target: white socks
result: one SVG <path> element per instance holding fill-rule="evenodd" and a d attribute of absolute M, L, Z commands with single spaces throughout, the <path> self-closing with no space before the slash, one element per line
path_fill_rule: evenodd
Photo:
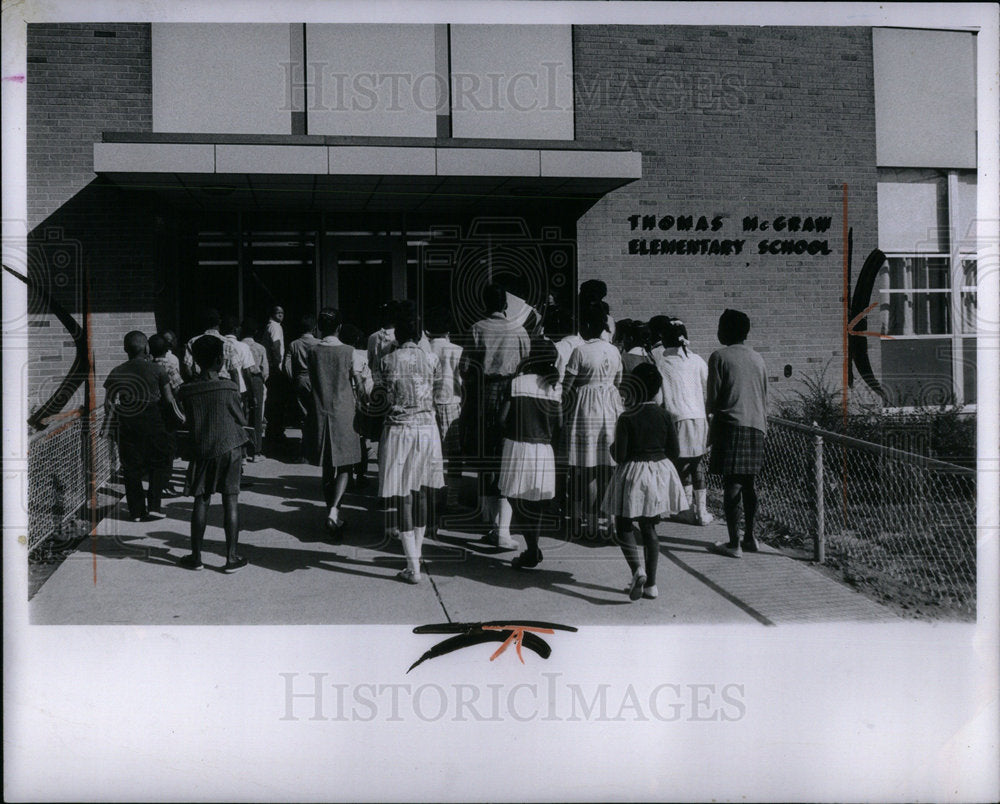
<path fill-rule="evenodd" d="M 696 507 L 695 505 L 695 517 L 698 524 L 703 525 L 707 525 L 711 523 L 714 518 L 711 513 L 707 511 L 707 489 L 700 489 L 695 492 Z"/>
<path fill-rule="evenodd" d="M 419 527 L 414 527 L 415 548 L 418 562 L 420 561 L 422 554 L 422 548 L 426 532 L 426 526 L 421 526 Z"/>
<path fill-rule="evenodd" d="M 510 529 L 513 511 L 511 503 L 507 498 L 501 497 L 498 504 L 497 525 L 497 530 L 501 540 L 505 540 L 510 539 Z"/>

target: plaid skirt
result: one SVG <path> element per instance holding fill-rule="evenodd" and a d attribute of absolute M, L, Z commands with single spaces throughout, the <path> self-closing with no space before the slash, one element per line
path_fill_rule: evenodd
<path fill-rule="evenodd" d="M 754 475 L 759 472 L 763 457 L 764 445 L 764 433 L 755 428 L 720 423 L 712 427 L 711 448 L 709 471 L 714 474 L 727 475 Z"/>

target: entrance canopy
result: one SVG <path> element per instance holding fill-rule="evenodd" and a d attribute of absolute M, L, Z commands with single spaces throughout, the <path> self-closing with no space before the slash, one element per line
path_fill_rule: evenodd
<path fill-rule="evenodd" d="M 448 212 L 472 215 L 500 211 L 527 214 L 556 206 L 560 213 L 579 216 L 606 194 L 642 177 L 642 153 L 573 141 L 533 141 L 301 136 L 265 136 L 105 133 L 102 142 L 94 143 L 94 171 L 122 187 L 154 191 L 172 204 L 188 208 L 260 210 L 283 209 L 365 212 L 398 211 L 438 214 Z"/>

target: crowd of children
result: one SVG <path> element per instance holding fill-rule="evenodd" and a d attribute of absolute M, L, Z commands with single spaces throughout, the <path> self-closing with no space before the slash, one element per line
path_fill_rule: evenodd
<path fill-rule="evenodd" d="M 397 577 L 411 585 L 422 581 L 422 546 L 426 535 L 459 506 L 458 485 L 463 473 L 479 478 L 479 510 L 493 547 L 518 550 L 512 527 L 524 536 L 525 546 L 511 561 L 513 568 L 530 569 L 542 563 L 542 535 L 614 540 L 620 547 L 631 574 L 627 589 L 630 599 L 657 598 L 657 521 L 672 517 L 692 525 L 708 525 L 704 458 L 711 443 L 711 471 L 722 475 L 729 540 L 711 548 L 733 558 L 758 548 L 753 532 L 757 501 L 753 480 L 760 467 L 766 423 L 766 377 L 761 356 L 744 344 L 750 325 L 746 314 L 726 309 L 719 321 L 720 348 L 707 362 L 693 352 L 682 320 L 658 315 L 647 322 L 611 319 L 604 283 L 592 280 L 581 285 L 575 313 L 550 303 L 523 323 L 507 315 L 508 295 L 502 286 L 490 283 L 482 292 L 483 317 L 466 333 L 456 333 L 448 309 L 431 308 L 423 321 L 413 302 L 388 302 L 380 309 L 380 328 L 368 337 L 329 307 L 302 321 L 298 337 L 281 352 L 288 384 L 302 419 L 301 459 L 320 467 L 328 536 L 340 540 L 348 526 L 339 509 L 349 483 L 360 489 L 366 482 L 368 442 L 378 441 L 378 495 L 386 512 L 386 530 L 400 541 L 407 565 Z M 234 572 L 248 563 L 238 552 L 239 492 L 243 462 L 259 454 L 267 422 L 264 415 L 271 344 L 256 343 L 254 322 L 240 322 L 209 312 L 205 333 L 190 340 L 178 362 L 172 334 L 129 333 L 124 340 L 129 359 L 108 376 L 106 404 L 116 421 L 129 513 L 137 521 L 161 514 L 160 495 L 176 452 L 175 433 L 179 428 L 190 439 L 185 493 L 194 497 L 190 553 L 180 563 L 190 570 L 202 569 L 201 547 L 211 495 L 222 494 L 227 552 L 225 571 Z M 149 491 L 143 498 L 142 475 L 149 474 Z M 741 539 L 739 525 L 741 503 L 745 527 Z"/>

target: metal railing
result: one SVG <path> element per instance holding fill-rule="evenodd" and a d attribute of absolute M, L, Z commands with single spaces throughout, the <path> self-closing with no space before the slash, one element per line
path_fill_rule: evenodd
<path fill-rule="evenodd" d="M 758 518 L 812 541 L 814 560 L 840 567 L 851 581 L 873 588 L 883 597 L 911 600 L 915 605 L 941 606 L 974 616 L 976 597 L 976 473 L 971 469 L 771 416 L 762 469 L 756 482 L 760 501 Z M 710 481 L 718 490 L 721 479 L 716 476 Z"/>
<path fill-rule="evenodd" d="M 28 545 L 30 553 L 51 538 L 61 534 L 90 500 L 90 496 L 110 479 L 117 467 L 117 454 L 113 439 L 102 433 L 103 413 L 95 413 L 88 416 L 82 408 L 62 415 L 45 429 L 31 436 L 28 448 Z"/>

